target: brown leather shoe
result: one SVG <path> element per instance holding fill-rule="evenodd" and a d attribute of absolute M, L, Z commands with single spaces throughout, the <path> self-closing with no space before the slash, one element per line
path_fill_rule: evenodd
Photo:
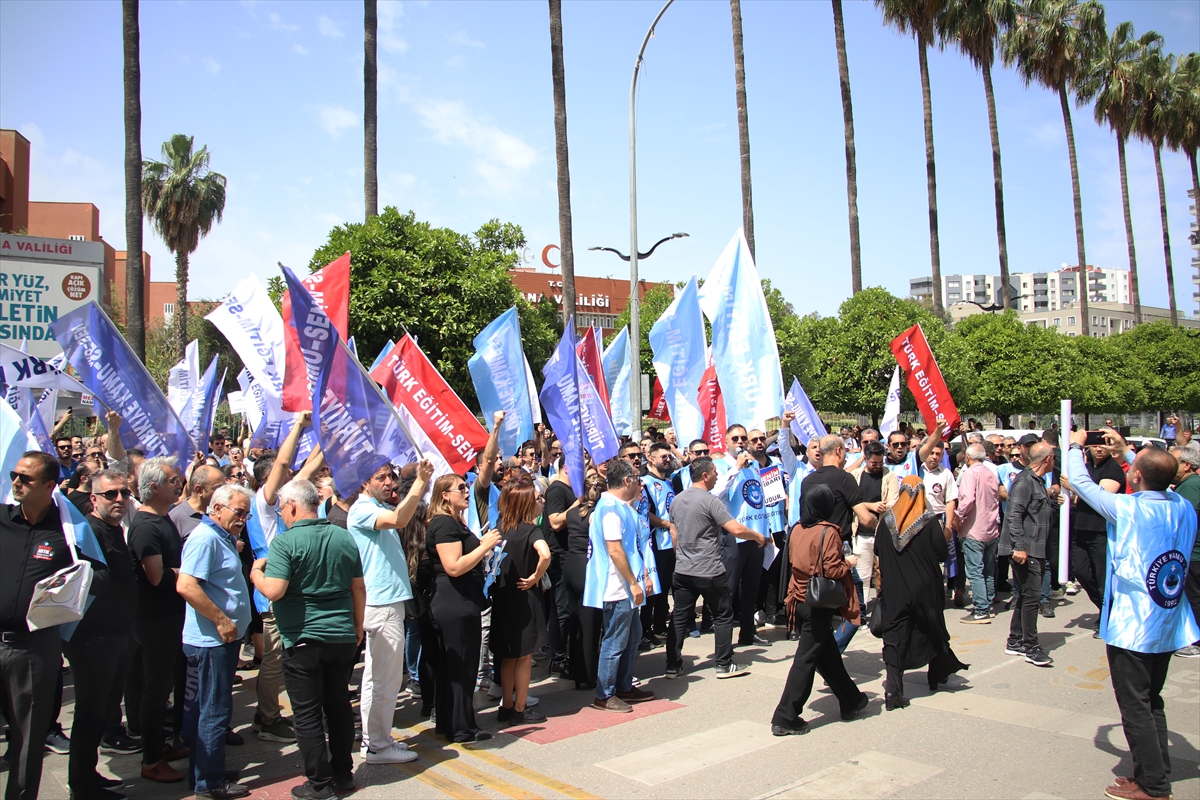
<path fill-rule="evenodd" d="M 173 761 L 190 758 L 190 751 L 187 747 L 182 748 L 178 748 L 168 743 L 163 750 L 163 761 Z"/>
<path fill-rule="evenodd" d="M 1107 787 L 1105 791 L 1106 796 L 1112 800 L 1170 800 L 1170 796 L 1162 797 L 1156 797 L 1146 794 L 1136 782 L 1130 781 L 1130 782 L 1117 784 Z"/>
<path fill-rule="evenodd" d="M 616 696 L 627 703 L 631 704 L 649 701 L 655 699 L 655 693 L 651 691 L 641 689 L 635 686 L 626 692 L 616 692 Z"/>
<path fill-rule="evenodd" d="M 142 778 L 156 782 L 163 783 L 173 783 L 182 781 L 184 776 L 178 771 L 172 767 L 165 760 L 151 766 L 142 765 L 141 770 L 141 774 Z"/>
<path fill-rule="evenodd" d="M 632 712 L 632 706 L 614 695 L 606 699 L 602 700 L 597 698 L 593 702 L 593 707 L 600 710 L 621 713 L 628 713 Z"/>

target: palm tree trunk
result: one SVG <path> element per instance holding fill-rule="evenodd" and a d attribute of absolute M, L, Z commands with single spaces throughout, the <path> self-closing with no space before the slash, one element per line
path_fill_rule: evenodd
<path fill-rule="evenodd" d="M 1157 143 L 1153 147 L 1158 184 L 1163 241 L 1171 323 L 1173 327 L 1178 327 L 1178 318 L 1174 276 L 1169 234 L 1165 188 L 1161 160 L 1161 144 Z"/>
<path fill-rule="evenodd" d="M 943 296 L 942 292 L 936 190 L 936 177 L 934 147 L 931 93 L 927 59 L 927 50 L 928 44 L 923 35 L 918 34 L 918 47 L 924 117 L 924 130 L 925 134 L 931 258 L 934 310 L 935 315 L 941 318 L 944 314 Z"/>
<path fill-rule="evenodd" d="M 1134 236 L 1132 222 L 1128 188 L 1126 158 L 1125 137 L 1118 132 L 1117 139 L 1121 188 L 1130 267 L 1130 284 L 1131 298 L 1134 309 L 1134 325 L 1142 323 L 1142 312 L 1140 300 Z"/>
<path fill-rule="evenodd" d="M 1059 86 L 1059 94 L 1067 141 L 1072 184 L 1079 270 L 1077 289 L 1080 304 L 1081 332 L 1084 337 L 1091 336 L 1088 297 L 1089 285 L 1084 240 L 1081 194 L 1074 136 L 1068 96 L 1066 86 Z"/>
<path fill-rule="evenodd" d="M 365 215 L 367 219 L 378 215 L 377 121 L 377 0 L 364 0 L 364 173 Z"/>
<path fill-rule="evenodd" d="M 846 167 L 852 289 L 852 295 L 862 291 L 861 256 L 858 207 L 857 200 L 856 155 L 851 93 L 841 0 L 832 0 L 836 49 L 842 102 L 845 137 Z"/>
<path fill-rule="evenodd" d="M 141 127 L 140 86 L 140 40 L 138 0 L 123 0 L 123 60 L 125 149 L 125 193 L 126 255 L 125 338 L 138 358 L 145 362 L 145 321 L 143 295 L 142 238 L 143 233 Z"/>
<path fill-rule="evenodd" d="M 1016 304 L 1010 288 L 1010 276 L 1007 249 L 1003 191 L 1002 166 L 997 117 L 990 64 L 984 64 L 982 71 L 989 124 L 992 152 L 997 235 L 1001 285 L 1001 303 L 1004 308 L 1013 308 Z"/>
<path fill-rule="evenodd" d="M 187 342 L 187 291 L 189 264 L 188 252 L 182 251 L 176 254 L 176 299 L 174 315 L 176 334 L 177 357 L 181 359 L 185 357 L 185 353 Z"/>
<path fill-rule="evenodd" d="M 557 184 L 559 207 L 560 257 L 563 287 L 563 302 L 564 318 L 569 319 L 575 315 L 576 298 L 573 256 L 573 241 L 568 148 L 567 115 L 565 92 L 565 71 L 563 47 L 561 0 L 549 0 L 555 135 L 556 142 Z"/>
<path fill-rule="evenodd" d="M 735 82 L 741 170 L 741 182 L 743 206 L 743 228 L 752 259 L 755 251 L 751 182 L 750 144 L 749 140 L 747 100 L 746 94 L 742 23 L 740 0 L 730 0 L 735 66 Z"/>

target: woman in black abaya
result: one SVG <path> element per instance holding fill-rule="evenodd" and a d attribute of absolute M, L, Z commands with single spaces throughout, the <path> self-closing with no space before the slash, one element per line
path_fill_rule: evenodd
<path fill-rule="evenodd" d="M 884 663 L 886 668 L 885 699 L 887 711 L 905 707 L 910 703 L 904 696 L 903 671 L 928 666 L 928 685 L 933 692 L 952 674 L 969 666 L 960 662 L 951 650 L 943 613 L 944 595 L 941 564 L 948 556 L 947 535 L 937 517 L 928 509 L 921 480 L 911 475 L 901 483 L 899 500 L 884 515 L 875 538 L 875 548 L 880 574 L 880 591 L 876 613 L 881 615 Z"/>

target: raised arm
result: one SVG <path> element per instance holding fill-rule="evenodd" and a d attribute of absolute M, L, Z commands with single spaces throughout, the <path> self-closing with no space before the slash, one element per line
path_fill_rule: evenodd
<path fill-rule="evenodd" d="M 491 486 L 491 482 L 494 471 L 496 458 L 499 452 L 499 436 L 506 412 L 502 410 L 494 413 L 493 427 L 483 453 L 476 483 L 477 488 L 485 489 Z"/>
<path fill-rule="evenodd" d="M 108 431 L 106 446 L 108 459 L 112 462 L 125 460 L 127 454 L 120 437 L 120 429 L 123 419 L 117 411 L 109 409 L 106 415 L 106 424 Z"/>
<path fill-rule="evenodd" d="M 396 508 L 390 511 L 385 509 L 378 512 L 375 518 L 375 530 L 402 528 L 408 524 L 416 510 L 418 504 L 424 496 L 428 488 L 433 471 L 433 464 L 427 459 L 418 463 L 416 479 L 406 496 Z"/>

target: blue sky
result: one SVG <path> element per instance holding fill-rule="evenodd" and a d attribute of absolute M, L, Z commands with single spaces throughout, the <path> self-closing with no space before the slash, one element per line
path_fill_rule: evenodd
<path fill-rule="evenodd" d="M 153 159 L 170 134 L 187 132 L 212 151 L 212 166 L 230 179 L 225 221 L 203 241 L 192 259 L 191 297 L 220 297 L 247 272 L 272 277 L 276 262 L 302 267 L 333 225 L 362 218 L 362 10 L 357 2 L 143 2 L 141 14 L 143 153 Z M 559 239 L 547 6 L 542 2 L 390 2 L 380 1 L 379 176 L 381 202 L 467 233 L 492 216 L 522 225 L 535 252 Z M 832 314 L 850 292 L 842 119 L 829 3 L 743 1 L 758 266 L 802 313 Z M 723 2 L 678 2 L 668 11 L 649 47 L 639 86 L 639 224 L 643 246 L 677 230 L 692 236 L 666 245 L 642 265 L 646 280 L 676 280 L 706 273 L 742 221 L 729 7 Z M 34 142 L 32 199 L 94 202 L 100 207 L 102 234 L 118 249 L 124 248 L 121 14 L 119 2 L 0 2 L 0 126 L 19 129 Z M 923 133 L 916 42 L 884 27 L 872 2 L 847 1 L 845 16 L 856 130 L 864 282 L 906 295 L 909 277 L 929 273 Z M 623 277 L 625 264 L 588 246 L 628 247 L 628 91 L 633 58 L 659 2 L 565 2 L 564 29 L 576 264 L 579 274 Z M 1004 167 L 1009 255 L 1012 271 L 1045 271 L 1076 260 L 1069 173 L 1060 107 L 1056 96 L 999 68 L 994 75 Z M 990 153 L 981 77 L 965 58 L 949 50 L 930 54 L 943 272 L 998 273 Z M 1127 268 L 1114 137 L 1086 109 L 1074 109 L 1089 263 Z M 1144 304 L 1165 306 L 1167 293 L 1152 152 L 1131 142 L 1128 166 Z M 1129 18 L 1138 32 L 1157 29 L 1175 54 L 1200 49 L 1200 7 L 1192 0 L 1109 0 L 1108 26 Z M 1181 310 L 1193 311 L 1187 159 L 1168 152 L 1164 158 L 1177 293 Z M 171 255 L 147 228 L 156 280 L 173 280 Z"/>

